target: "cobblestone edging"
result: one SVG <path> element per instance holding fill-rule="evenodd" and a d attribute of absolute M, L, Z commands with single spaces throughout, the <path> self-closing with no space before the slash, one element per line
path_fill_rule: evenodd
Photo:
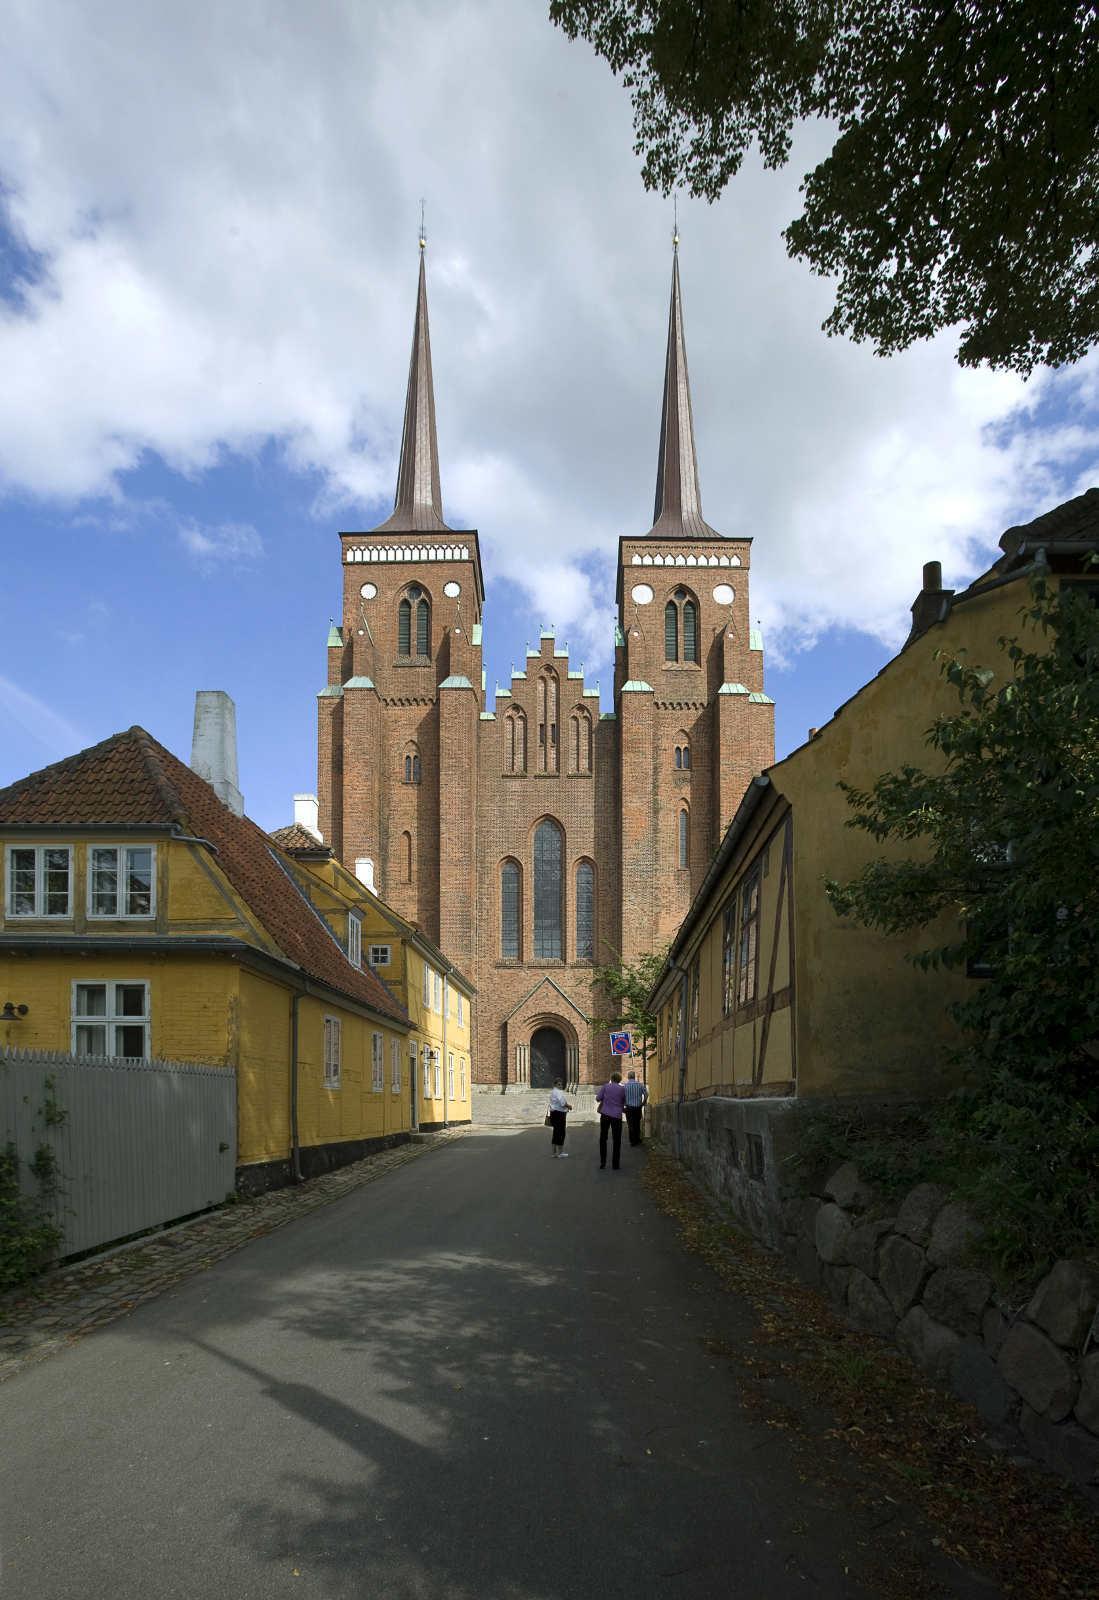
<path fill-rule="evenodd" d="M 29 1286 L 0 1297 L 0 1382 L 99 1327 L 119 1317 L 252 1240 L 377 1179 L 434 1149 L 464 1136 L 468 1129 L 458 1127 L 383 1151 L 296 1187 L 271 1191 L 79 1263 L 53 1271 Z"/>

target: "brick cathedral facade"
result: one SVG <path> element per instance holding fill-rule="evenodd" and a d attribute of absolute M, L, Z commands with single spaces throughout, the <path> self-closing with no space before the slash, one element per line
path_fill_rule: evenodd
<path fill-rule="evenodd" d="M 619 541 L 613 711 L 601 712 L 599 698 L 548 630 L 489 707 L 482 664 L 483 577 L 477 532 L 450 528 L 443 519 L 422 247 L 396 504 L 390 517 L 368 533 L 340 533 L 344 615 L 329 637 L 327 685 L 318 702 L 318 794 L 322 836 L 349 869 L 372 873 L 377 891 L 403 916 L 417 924 L 477 987 L 472 1067 L 476 1084 L 545 1087 L 559 1074 L 572 1086 L 606 1080 L 608 1044 L 588 1023 L 601 1009 L 591 972 L 619 952 L 628 960 L 669 941 L 683 919 L 749 780 L 774 758 L 773 704 L 763 691 L 762 645 L 749 620 L 750 538 L 724 538 L 702 519 L 677 259 L 673 273 L 653 527 Z"/>

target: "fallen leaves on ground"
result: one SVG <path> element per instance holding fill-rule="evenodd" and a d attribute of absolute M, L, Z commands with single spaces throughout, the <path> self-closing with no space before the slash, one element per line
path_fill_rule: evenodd
<path fill-rule="evenodd" d="M 1099 1519 L 1075 1490 L 1007 1458 L 973 1408 L 930 1383 L 894 1349 L 849 1327 L 830 1307 L 824 1295 L 797 1282 L 778 1257 L 766 1252 L 724 1219 L 671 1156 L 650 1146 L 643 1182 L 657 1203 L 680 1225 L 684 1246 L 704 1260 L 726 1291 L 749 1303 L 757 1326 L 745 1344 L 709 1336 L 702 1341 L 709 1354 L 730 1363 L 742 1403 L 758 1420 L 781 1433 L 795 1452 L 802 1478 L 820 1485 L 852 1483 L 883 1550 L 879 1594 L 886 1600 L 909 1600 L 942 1592 L 928 1576 L 914 1546 L 920 1534 L 933 1551 L 995 1578 L 1005 1596 L 1062 1600 L 1088 1600 L 1099 1595 L 1096 1559 Z"/>

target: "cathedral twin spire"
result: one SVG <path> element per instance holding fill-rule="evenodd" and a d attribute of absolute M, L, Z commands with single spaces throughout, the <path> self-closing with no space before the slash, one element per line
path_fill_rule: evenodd
<path fill-rule="evenodd" d="M 653 527 L 649 534 L 661 537 L 718 537 L 703 519 L 684 337 L 677 242 L 674 257 Z M 426 290 L 424 241 L 421 236 L 420 267 L 397 488 L 393 513 L 373 531 L 410 532 L 450 531 L 443 520 Z"/>

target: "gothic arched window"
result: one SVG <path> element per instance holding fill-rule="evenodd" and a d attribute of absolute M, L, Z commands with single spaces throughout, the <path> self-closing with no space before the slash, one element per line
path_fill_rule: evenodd
<path fill-rule="evenodd" d="M 520 884 L 520 869 L 516 861 L 504 861 L 501 870 L 501 936 L 500 951 L 502 959 L 518 959 L 520 954 Z"/>
<path fill-rule="evenodd" d="M 414 639 L 416 656 L 428 656 L 430 652 L 430 606 L 427 596 L 419 586 L 413 585 L 407 590 L 398 607 L 398 656 L 409 657 L 413 654 L 412 644 Z"/>
<path fill-rule="evenodd" d="M 543 771 L 556 771 L 558 767 L 558 684 L 556 674 L 551 670 L 546 670 L 540 676 L 538 685 L 539 751 L 539 769 Z"/>
<path fill-rule="evenodd" d="M 412 840 L 410 832 L 406 831 L 401 835 L 401 878 L 404 883 L 412 883 Z"/>
<path fill-rule="evenodd" d="M 685 731 L 681 730 L 675 735 L 674 756 L 674 766 L 676 770 L 691 770 L 691 755 L 688 737 Z"/>
<path fill-rule="evenodd" d="M 576 871 L 576 944 L 575 955 L 577 960 L 593 959 L 594 953 L 594 866 L 589 862 L 584 861 L 579 864 Z"/>
<path fill-rule="evenodd" d="M 403 777 L 405 783 L 418 784 L 421 780 L 421 760 L 418 747 L 415 743 L 411 742 L 405 746 L 403 757 Z"/>
<path fill-rule="evenodd" d="M 555 823 L 545 819 L 536 829 L 534 837 L 534 906 L 533 959 L 562 959 L 562 833 Z"/>
<path fill-rule="evenodd" d="M 680 810 L 679 817 L 679 865 L 681 869 L 686 869 L 689 865 L 689 816 L 688 811 L 685 807 Z"/>
<path fill-rule="evenodd" d="M 665 606 L 665 661 L 699 663 L 699 616 L 697 603 L 685 589 L 679 588 Z"/>
<path fill-rule="evenodd" d="M 512 707 L 505 716 L 505 772 L 526 772 L 526 743 L 525 716 L 520 708 Z"/>
<path fill-rule="evenodd" d="M 569 745 L 569 754 L 570 764 L 572 772 L 585 773 L 591 771 L 591 749 L 592 743 L 591 720 L 586 708 L 580 707 L 570 716 Z"/>

